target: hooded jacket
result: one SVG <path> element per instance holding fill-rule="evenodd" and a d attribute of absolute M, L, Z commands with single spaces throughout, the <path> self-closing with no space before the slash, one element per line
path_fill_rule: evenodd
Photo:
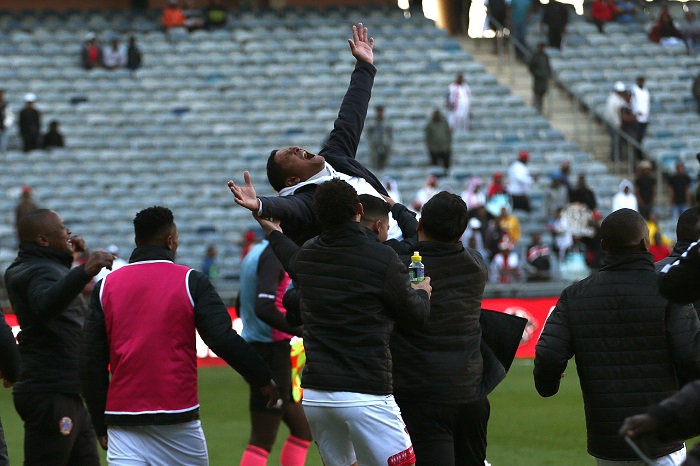
<path fill-rule="evenodd" d="M 635 195 L 634 194 L 634 188 L 631 182 L 624 178 L 619 185 L 619 191 L 613 196 L 612 203 L 612 212 L 619 210 L 623 208 L 627 208 L 638 211 L 638 203 Z M 625 187 L 629 188 L 628 194 L 624 194 Z"/>

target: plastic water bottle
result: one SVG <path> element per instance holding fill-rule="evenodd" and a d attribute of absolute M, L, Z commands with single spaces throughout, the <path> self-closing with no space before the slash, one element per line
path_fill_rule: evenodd
<path fill-rule="evenodd" d="M 421 263 L 422 258 L 418 252 L 414 252 L 413 256 L 411 258 L 411 262 L 408 269 L 411 283 L 421 283 L 424 279 L 424 266 L 422 262 Z"/>

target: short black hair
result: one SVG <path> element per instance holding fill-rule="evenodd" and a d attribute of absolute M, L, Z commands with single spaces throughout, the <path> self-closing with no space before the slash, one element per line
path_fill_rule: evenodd
<path fill-rule="evenodd" d="M 676 230 L 677 241 L 687 241 L 692 242 L 700 239 L 700 231 L 698 228 L 698 224 L 700 221 L 700 213 L 697 207 L 693 207 L 682 212 L 678 219 Z"/>
<path fill-rule="evenodd" d="M 342 180 L 334 178 L 319 185 L 315 192 L 312 207 L 323 229 L 337 227 L 349 222 L 357 215 L 357 207 L 360 202 L 358 194 L 352 186 L 346 182 Z"/>
<path fill-rule="evenodd" d="M 387 218 L 390 211 L 390 207 L 388 203 L 382 199 L 369 194 L 359 194 L 359 200 L 363 207 L 363 219 L 375 220 L 379 218 Z"/>
<path fill-rule="evenodd" d="M 427 202 L 423 206 L 421 212 L 421 223 L 423 231 L 430 239 L 441 242 L 453 242 L 459 239 L 465 231 L 468 220 L 468 210 L 465 202 L 459 196 L 446 191 L 442 191 L 434 196 Z"/>
<path fill-rule="evenodd" d="M 276 150 L 272 150 L 268 158 L 266 167 L 268 180 L 271 186 L 278 192 L 282 190 L 285 186 L 285 182 L 286 178 L 281 166 L 276 162 L 275 157 L 278 151 Z"/>
<path fill-rule="evenodd" d="M 36 235 L 40 233 L 45 233 L 42 230 L 44 226 L 44 219 L 46 215 L 51 213 L 54 211 L 45 208 L 35 209 L 28 212 L 18 219 L 17 230 L 21 242 L 34 242 Z"/>
<path fill-rule="evenodd" d="M 142 210 L 137 213 L 133 221 L 135 234 L 135 239 L 137 243 L 148 243 L 160 236 L 168 233 L 174 224 L 174 217 L 172 211 L 168 208 L 160 206 L 154 206 Z"/>
<path fill-rule="evenodd" d="M 638 251 L 640 242 L 648 235 L 648 228 L 646 222 L 641 214 L 632 209 L 624 208 L 613 212 L 604 219 L 601 225 L 601 240 L 604 244 L 605 248 L 605 252 L 612 253 Z"/>

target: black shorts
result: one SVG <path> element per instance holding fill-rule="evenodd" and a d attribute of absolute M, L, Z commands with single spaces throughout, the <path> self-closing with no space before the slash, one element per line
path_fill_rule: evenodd
<path fill-rule="evenodd" d="M 291 393 L 291 381 L 290 340 L 284 340 L 282 341 L 268 343 L 252 342 L 250 345 L 266 363 L 272 372 L 272 377 L 278 387 L 280 397 L 284 403 L 293 400 Z M 256 390 L 250 390 L 250 411 L 274 411 L 279 412 L 282 408 L 267 408 L 268 398 Z"/>

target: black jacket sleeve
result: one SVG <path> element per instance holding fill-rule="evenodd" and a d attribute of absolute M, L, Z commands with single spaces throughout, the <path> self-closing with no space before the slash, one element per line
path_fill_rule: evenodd
<path fill-rule="evenodd" d="M 700 379 L 700 321 L 693 305 L 685 305 L 681 306 L 669 304 L 666 314 L 666 334 L 673 362 L 681 385 L 693 380 Z"/>
<path fill-rule="evenodd" d="M 658 436 L 661 441 L 674 441 L 694 437 L 700 434 L 700 381 L 694 381 L 684 387 L 678 392 L 663 401 L 657 405 L 650 408 L 649 413 L 657 422 L 658 432 Z"/>
<path fill-rule="evenodd" d="M 415 290 L 411 287 L 409 274 L 406 267 L 397 256 L 395 259 L 389 262 L 385 276 L 384 286 L 382 292 L 382 298 L 388 312 L 395 321 L 404 328 L 412 328 L 421 327 L 425 325 L 429 317 L 430 311 L 430 300 L 426 291 L 422 290 Z"/>
<path fill-rule="evenodd" d="M 414 213 L 401 204 L 395 203 L 391 210 L 393 218 L 397 221 L 398 225 L 401 230 L 403 239 L 400 241 L 395 239 L 387 240 L 384 244 L 390 247 L 400 256 L 405 255 L 409 255 L 414 251 L 418 241 L 417 227 L 418 223 Z"/>
<path fill-rule="evenodd" d="M 700 242 L 694 242 L 688 248 L 680 257 L 680 258 L 671 264 L 665 266 L 659 273 L 659 290 L 663 296 L 673 302 L 685 304 L 693 302 L 700 299 Z"/>
<path fill-rule="evenodd" d="M 100 300 L 100 292 L 103 281 L 100 281 L 94 288 L 89 308 L 90 312 L 85 322 L 82 339 L 80 364 L 83 393 L 96 432 L 98 436 L 106 435 L 107 429 L 104 423 L 104 413 L 106 406 L 109 381 L 109 351 L 104 314 Z"/>
<path fill-rule="evenodd" d="M 316 218 L 312 208 L 312 203 L 315 190 L 305 186 L 301 191 L 288 196 L 263 197 L 259 197 L 262 204 L 262 218 L 272 218 L 280 220 L 286 225 L 296 229 L 302 228 L 315 222 Z"/>
<path fill-rule="evenodd" d="M 295 244 L 292 240 L 279 231 L 272 231 L 268 237 L 270 245 L 276 256 L 280 261 L 283 267 L 287 272 L 292 280 L 296 280 L 296 258 L 301 248 Z"/>
<path fill-rule="evenodd" d="M 267 247 L 260 256 L 258 264 L 258 275 L 256 294 L 255 308 L 254 308 L 256 316 L 265 323 L 276 329 L 289 334 L 300 336 L 301 334 L 300 329 L 289 324 L 282 313 L 277 309 L 276 302 L 277 295 L 280 284 L 285 277 L 285 272 L 279 260 L 275 255 L 271 248 Z"/>
<path fill-rule="evenodd" d="M 7 323 L 3 315 L 0 321 L 0 370 L 3 379 L 11 383 L 17 382 L 20 368 L 20 357 L 19 352 L 15 338 L 10 327 Z"/>
<path fill-rule="evenodd" d="M 72 269 L 69 273 L 56 281 L 56 274 L 50 269 L 37 266 L 35 274 L 28 283 L 26 294 L 28 298 L 27 308 L 33 312 L 37 320 L 49 320 L 62 313 L 84 289 L 87 284 L 91 281 L 92 277 L 86 273 L 82 265 Z"/>
<path fill-rule="evenodd" d="M 568 319 L 566 290 L 564 290 L 551 314 L 547 320 L 537 345 L 533 371 L 535 386 L 539 394 L 544 397 L 552 396 L 558 392 L 562 375 L 566 368 L 568 361 L 573 355 Z"/>
<path fill-rule="evenodd" d="M 194 302 L 195 325 L 204 343 L 218 356 L 243 376 L 250 385 L 256 389 L 269 384 L 272 377 L 269 369 L 265 363 L 251 347 L 233 330 L 230 316 L 220 297 L 207 277 L 199 271 L 192 270 L 189 279 L 189 289 Z"/>
<path fill-rule="evenodd" d="M 287 312 L 286 319 L 289 324 L 296 327 L 303 325 L 301 318 L 301 291 L 298 285 L 287 289 L 283 298 L 283 304 Z"/>
<path fill-rule="evenodd" d="M 376 68 L 368 62 L 358 61 L 351 76 L 350 85 L 344 97 L 335 123 L 328 140 L 319 153 L 320 156 L 328 153 L 355 158 L 360 139 L 363 129 L 371 94 Z"/>

